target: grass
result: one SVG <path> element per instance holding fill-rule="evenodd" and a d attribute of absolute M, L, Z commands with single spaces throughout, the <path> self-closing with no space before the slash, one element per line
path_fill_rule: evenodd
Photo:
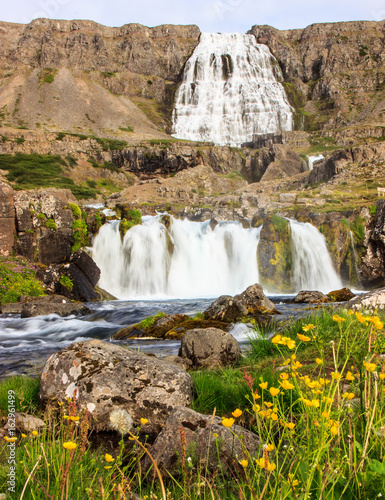
<path fill-rule="evenodd" d="M 384 323 L 379 317 L 338 309 L 338 313 L 324 311 L 309 318 L 285 325 L 269 340 L 272 329 L 260 331 L 257 338 L 274 346 L 273 351 L 250 349 L 240 365 L 211 371 L 192 372 L 195 389 L 193 405 L 195 410 L 208 414 L 219 414 L 233 441 L 241 439 L 233 430 L 236 422 L 257 433 L 261 443 L 259 453 L 251 455 L 242 440 L 242 456 L 223 455 L 219 438 L 215 443 L 219 466 L 214 469 L 202 458 L 207 443 L 196 443 L 195 455 L 185 443 L 179 458 L 179 467 L 172 474 L 162 473 L 154 465 L 154 474 L 145 474 L 140 464 L 144 455 L 151 456 L 151 448 L 146 447 L 147 439 L 141 432 L 141 425 L 125 434 L 114 448 L 98 448 L 91 443 L 89 415 L 70 398 L 54 408 L 47 405 L 44 416 L 46 424 L 43 430 L 26 435 L 18 433 L 15 440 L 16 468 L 15 498 L 35 498 L 60 498 L 114 500 L 126 498 L 195 500 L 246 499 L 306 500 L 311 499 L 373 499 L 381 496 L 385 488 L 384 436 L 385 432 L 385 363 L 381 356 L 385 349 Z M 0 463 L 0 488 L 5 491 L 9 465 L 4 459 Z M 0 383 L 0 395 L 15 387 L 15 380 L 5 387 Z M 0 451 L 1 458 L 7 458 L 8 449 L 5 443 Z"/>
<path fill-rule="evenodd" d="M 40 379 L 21 376 L 13 376 L 0 381 L 0 411 L 7 415 L 8 411 L 8 397 L 9 391 L 14 391 L 16 397 L 15 402 L 15 410 L 19 412 L 25 412 L 29 414 L 35 414 L 42 410 L 41 404 L 38 397 L 40 386 Z"/>
<path fill-rule="evenodd" d="M 3 154 L 0 155 L 0 169 L 7 171 L 6 177 L 16 190 L 23 190 L 53 187 L 63 189 L 70 189 L 75 196 L 79 199 L 84 198 L 96 198 L 97 190 L 81 185 L 76 185 L 74 181 L 66 175 L 67 163 L 61 156 L 57 155 L 25 154 L 17 153 L 15 155 Z"/>

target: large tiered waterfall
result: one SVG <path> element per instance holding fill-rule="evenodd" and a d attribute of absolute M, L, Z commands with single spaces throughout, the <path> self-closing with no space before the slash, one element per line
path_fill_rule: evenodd
<path fill-rule="evenodd" d="M 145 217 L 142 225 L 135 226 L 127 232 L 122 243 L 117 222 L 103 225 L 95 239 L 92 251 L 94 259 L 101 270 L 100 286 L 119 298 L 170 298 L 215 297 L 225 294 L 233 295 L 241 292 L 250 285 L 259 282 L 259 274 L 257 260 L 257 248 L 260 236 L 260 228 L 244 229 L 240 223 L 228 222 L 212 225 L 208 221 L 201 223 L 175 219 L 169 216 Z M 341 287 L 341 283 L 333 268 L 323 237 L 316 228 L 308 224 L 291 222 L 293 264 L 293 288 L 297 291 L 301 289 L 314 289 L 326 292 Z"/>
<path fill-rule="evenodd" d="M 202 32 L 199 44 L 186 64 L 182 83 L 177 92 L 173 117 L 173 136 L 178 138 L 199 141 L 208 141 L 220 145 L 239 146 L 243 143 L 252 141 L 254 134 L 272 133 L 292 130 L 293 124 L 292 111 L 281 83 L 282 75 L 277 62 L 266 45 L 257 44 L 254 36 L 236 33 L 214 34 Z"/>

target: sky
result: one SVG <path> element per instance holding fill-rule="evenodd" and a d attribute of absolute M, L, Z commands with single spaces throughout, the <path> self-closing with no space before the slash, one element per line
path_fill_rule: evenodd
<path fill-rule="evenodd" d="M 33 19 L 43 17 L 55 19 L 89 19 L 108 26 L 119 26 L 130 23 L 139 23 L 150 27 L 162 24 L 196 24 L 204 32 L 246 32 L 255 24 L 260 25 L 267 24 L 279 29 L 288 29 L 303 28 L 313 23 L 361 20 L 381 20 L 385 18 L 385 0 L 216 0 L 47 0 L 0 0 L 0 21 L 27 23 Z"/>

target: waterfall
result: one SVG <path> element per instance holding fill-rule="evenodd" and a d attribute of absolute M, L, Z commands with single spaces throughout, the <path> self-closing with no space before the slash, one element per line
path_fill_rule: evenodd
<path fill-rule="evenodd" d="M 326 246 L 326 241 L 323 235 L 319 232 L 317 228 L 308 223 L 302 223 L 290 220 L 293 268 L 293 286 L 296 291 L 305 290 L 318 290 L 325 293 L 342 288 L 342 283 L 334 268 Z"/>
<path fill-rule="evenodd" d="M 236 33 L 214 34 L 202 32 L 199 44 L 186 64 L 182 83 L 178 89 L 173 116 L 173 136 L 178 138 L 199 141 L 206 141 L 221 145 L 239 146 L 243 143 L 252 141 L 253 135 L 293 130 L 292 108 L 289 104 L 281 82 L 283 78 L 277 62 L 266 45 L 257 44 L 254 36 Z"/>
<path fill-rule="evenodd" d="M 224 222 L 212 227 L 208 221 L 200 223 L 170 218 L 171 222 L 168 229 L 162 222 L 162 215 L 143 218 L 143 224 L 131 228 L 126 234 L 122 243 L 119 232 L 118 223 L 104 224 L 93 242 L 92 256 L 101 271 L 100 286 L 119 298 L 167 298 L 217 297 L 223 294 L 233 295 L 241 292 L 250 285 L 259 281 L 256 252 L 259 239 L 260 229 L 244 229 L 241 224 L 233 222 Z"/>
<path fill-rule="evenodd" d="M 316 154 L 318 155 L 308 156 L 308 160 L 309 170 L 313 170 L 313 166 L 315 162 L 320 160 L 324 159 L 324 156 L 321 154 Z"/>

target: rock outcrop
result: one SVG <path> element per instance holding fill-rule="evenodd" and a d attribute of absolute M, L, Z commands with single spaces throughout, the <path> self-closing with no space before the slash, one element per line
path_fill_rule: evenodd
<path fill-rule="evenodd" d="M 106 342 L 92 340 L 72 344 L 71 346 L 51 356 L 44 367 L 41 379 L 40 396 L 43 401 L 61 401 L 69 397 L 76 397 L 79 404 L 88 408 L 98 430 L 111 430 L 110 418 L 113 411 L 123 410 L 130 415 L 134 425 L 138 425 L 141 417 L 149 420 L 146 429 L 148 433 L 157 434 L 173 409 L 178 406 L 189 406 L 192 399 L 192 379 L 183 369 L 171 364 L 163 362 L 154 357 L 149 356 Z"/>
<path fill-rule="evenodd" d="M 14 194 L 13 189 L 8 185 L 4 183 L 0 183 L 0 255 L 5 256 L 11 255 L 14 243 L 15 225 Z"/>

